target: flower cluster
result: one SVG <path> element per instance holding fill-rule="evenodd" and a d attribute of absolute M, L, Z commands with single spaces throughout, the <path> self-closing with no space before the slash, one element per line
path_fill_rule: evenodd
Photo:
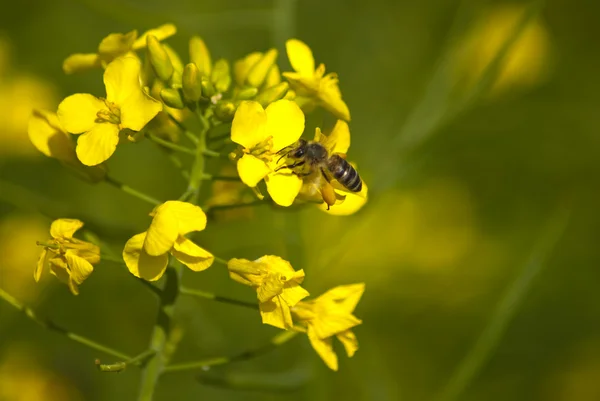
<path fill-rule="evenodd" d="M 315 299 L 307 300 L 309 292 L 302 287 L 305 274 L 277 255 L 266 255 L 253 261 L 241 258 L 222 259 L 198 245 L 193 235 L 207 227 L 207 213 L 219 208 L 246 207 L 249 203 L 218 204 L 217 199 L 241 199 L 240 185 L 256 201 L 270 201 L 284 208 L 296 204 L 314 204 L 330 214 L 345 215 L 358 211 L 367 201 L 367 185 L 359 176 L 355 165 L 345 160 L 350 146 L 349 109 L 342 99 L 336 73 L 326 74 L 323 63 L 316 67 L 310 47 L 295 38 L 286 43 L 289 60 L 295 71 L 280 73 L 275 49 L 252 53 L 231 64 L 222 58 L 214 61 L 202 38 L 192 37 L 189 43 L 189 61 L 186 65 L 177 53 L 162 41 L 176 33 L 175 25 L 167 24 L 138 36 L 137 31 L 110 35 L 102 40 L 96 53 L 76 54 L 65 59 L 63 70 L 69 74 L 102 67 L 106 93 L 104 98 L 82 92 L 70 95 L 59 104 L 56 112 L 35 110 L 30 120 L 29 133 L 32 144 L 45 155 L 56 159 L 91 183 L 105 182 L 154 205 L 149 215 L 153 218 L 146 230 L 134 235 L 123 246 L 121 261 L 133 276 L 151 282 L 161 280 L 168 268 L 178 270 L 185 266 L 195 272 L 206 270 L 216 261 L 227 266 L 230 279 L 255 289 L 262 322 L 281 329 L 306 333 L 313 347 L 331 369 L 338 370 L 337 358 L 332 347 L 332 337 L 338 337 L 351 357 L 359 346 L 351 329 L 362 322 L 352 314 L 364 290 L 364 283 L 337 287 Z M 120 183 L 109 175 L 107 162 L 121 144 L 143 141 L 150 140 L 165 151 L 189 183 L 178 199 L 161 202 Z M 74 233 L 84 224 L 79 220 L 59 219 L 52 223 L 50 240 L 40 243 L 44 248 L 35 273 L 36 281 L 46 267 L 69 287 L 73 295 L 100 260 L 100 245 L 73 238 Z M 332 114 L 337 121 L 325 136 L 318 126 L 312 139 L 304 139 L 306 116 L 319 106 Z M 208 198 L 200 190 L 202 181 L 221 179 L 235 183 L 234 194 L 214 193 Z M 228 171 L 226 164 L 238 174 L 222 177 L 207 169 L 206 157 L 230 156 L 216 160 L 220 171 Z M 201 129 L 196 133 L 189 123 L 192 118 Z M 179 154 L 193 157 L 189 163 L 179 158 Z M 227 186 L 212 185 L 213 190 L 226 190 Z M 262 184 L 270 197 L 263 196 Z M 203 199 L 205 207 L 197 206 Z"/>

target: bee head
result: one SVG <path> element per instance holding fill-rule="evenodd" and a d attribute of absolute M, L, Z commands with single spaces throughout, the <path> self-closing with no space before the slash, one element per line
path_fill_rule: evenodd
<path fill-rule="evenodd" d="M 306 152 L 307 144 L 306 140 L 302 139 L 300 139 L 296 148 L 292 150 L 289 154 L 290 157 L 295 158 L 300 158 L 304 156 Z"/>

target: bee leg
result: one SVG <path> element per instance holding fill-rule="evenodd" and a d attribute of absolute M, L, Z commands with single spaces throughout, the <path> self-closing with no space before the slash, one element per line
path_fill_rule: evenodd
<path fill-rule="evenodd" d="M 323 176 L 326 180 L 329 184 L 330 182 L 330 180 L 326 173 L 323 169 L 322 167 L 321 169 L 320 169 Z"/>
<path fill-rule="evenodd" d="M 281 166 L 274 170 L 276 171 L 276 172 L 280 170 L 288 168 L 288 169 L 292 169 L 296 167 L 301 166 L 305 164 L 305 161 L 304 160 L 288 165 Z"/>

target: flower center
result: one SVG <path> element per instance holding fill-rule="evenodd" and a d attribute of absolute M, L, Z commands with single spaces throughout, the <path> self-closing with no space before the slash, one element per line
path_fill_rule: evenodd
<path fill-rule="evenodd" d="M 273 139 L 271 135 L 267 138 L 249 150 L 245 149 L 245 153 L 247 153 L 263 160 L 270 161 L 272 157 Z"/>
<path fill-rule="evenodd" d="M 97 112 L 97 117 L 96 122 L 100 123 L 107 122 L 113 124 L 121 124 L 121 113 L 119 107 L 114 103 L 104 99 L 104 102 L 107 108 Z"/>

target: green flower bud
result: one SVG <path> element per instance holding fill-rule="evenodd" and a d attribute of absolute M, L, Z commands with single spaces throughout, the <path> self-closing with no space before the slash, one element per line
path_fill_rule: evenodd
<path fill-rule="evenodd" d="M 170 86 L 173 88 L 182 88 L 182 75 L 184 66 L 178 54 L 167 44 L 163 43 L 162 45 L 169 57 L 174 69 L 173 74 L 170 79 Z"/>
<path fill-rule="evenodd" d="M 255 99 L 258 102 L 264 107 L 273 102 L 282 99 L 287 94 L 289 87 L 288 82 L 282 82 L 278 84 L 261 92 Z"/>
<path fill-rule="evenodd" d="M 237 98 L 241 100 L 248 100 L 252 99 L 256 96 L 258 92 L 258 88 L 254 87 L 247 87 L 240 90 L 237 95 Z"/>
<path fill-rule="evenodd" d="M 197 66 L 193 63 L 188 63 L 185 67 L 183 71 L 182 84 L 183 93 L 187 101 L 192 102 L 197 102 L 201 98 L 202 94 L 202 89 L 200 72 Z"/>
<path fill-rule="evenodd" d="M 194 36 L 190 39 L 189 46 L 190 61 L 196 64 L 202 76 L 210 76 L 212 63 L 210 54 L 204 42 L 199 36 Z"/>
<path fill-rule="evenodd" d="M 246 81 L 250 86 L 259 87 L 263 84 L 271 68 L 275 63 L 278 53 L 276 49 L 270 49 L 257 61 L 251 69 L 246 79 Z"/>
<path fill-rule="evenodd" d="M 234 114 L 235 116 L 236 107 L 234 103 L 230 101 L 221 101 L 217 103 L 217 104 L 214 110 L 215 114 L 215 117 L 221 121 L 225 122 L 229 122 L 233 120 Z"/>
<path fill-rule="evenodd" d="M 202 76 L 201 81 L 202 93 L 203 97 L 204 97 L 209 99 L 216 94 L 215 88 L 214 87 L 208 78 L 204 76 Z"/>
<path fill-rule="evenodd" d="M 165 49 L 161 44 L 156 37 L 152 35 L 147 35 L 147 50 L 149 59 L 156 75 L 159 79 L 166 82 L 171 78 L 174 70 L 173 65 Z"/>
<path fill-rule="evenodd" d="M 220 59 L 215 62 L 212 72 L 211 76 L 211 80 L 214 85 L 217 92 L 222 93 L 228 90 L 232 80 L 230 73 L 230 69 L 229 64 L 226 59 Z"/>
<path fill-rule="evenodd" d="M 160 96 L 163 101 L 167 106 L 172 107 L 178 109 L 183 109 L 185 106 L 183 99 L 179 90 L 171 88 L 165 88 L 160 91 Z"/>

